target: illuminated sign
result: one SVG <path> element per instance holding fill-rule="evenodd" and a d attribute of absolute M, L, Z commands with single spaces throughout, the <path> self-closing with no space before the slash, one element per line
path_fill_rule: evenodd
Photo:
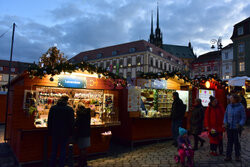
<path fill-rule="evenodd" d="M 207 107 L 210 101 L 209 98 L 211 96 L 215 96 L 215 94 L 213 90 L 199 89 L 199 98 L 201 99 L 202 103 L 203 106 Z"/>
<path fill-rule="evenodd" d="M 86 88 L 87 83 L 86 78 L 87 77 L 79 76 L 59 76 L 58 82 L 58 86 L 60 87 L 75 88 Z"/>

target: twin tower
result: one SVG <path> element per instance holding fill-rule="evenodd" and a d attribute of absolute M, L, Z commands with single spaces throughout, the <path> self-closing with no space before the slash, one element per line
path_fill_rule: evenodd
<path fill-rule="evenodd" d="M 157 4 L 157 20 L 155 32 L 154 34 L 153 27 L 153 13 L 152 11 L 151 18 L 151 31 L 149 39 L 149 42 L 153 44 L 158 47 L 162 48 L 163 43 L 162 39 L 162 35 L 159 25 L 159 8 Z"/>

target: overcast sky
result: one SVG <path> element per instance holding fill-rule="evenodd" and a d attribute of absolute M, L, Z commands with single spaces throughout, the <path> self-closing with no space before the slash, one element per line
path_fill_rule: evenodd
<path fill-rule="evenodd" d="M 0 37 L 0 59 L 9 59 L 11 39 L 11 27 L 14 21 L 17 25 L 15 39 L 13 60 L 29 62 L 37 61 L 40 56 L 47 51 L 48 48 L 55 45 L 69 58 L 82 51 L 133 41 L 141 39 L 148 40 L 150 29 L 150 25 L 151 11 L 154 10 L 154 22 L 156 19 L 156 0 L 0 0 L 0 35 L 9 30 L 4 36 Z M 159 0 L 160 16 L 160 27 L 163 33 L 163 42 L 168 44 L 187 45 L 190 40 L 197 55 L 210 51 L 210 40 L 222 36 L 222 41 L 224 46 L 231 42 L 230 37 L 231 37 L 234 24 L 250 16 L 250 0 Z"/>

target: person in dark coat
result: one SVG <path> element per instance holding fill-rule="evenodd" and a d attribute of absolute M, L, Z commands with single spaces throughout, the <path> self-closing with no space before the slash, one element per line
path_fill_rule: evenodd
<path fill-rule="evenodd" d="M 179 135 L 179 127 L 182 127 L 182 122 L 184 118 L 185 112 L 185 108 L 186 110 L 184 103 L 183 105 L 183 101 L 179 98 L 179 96 L 178 92 L 174 92 L 173 94 L 173 98 L 174 100 L 172 106 L 171 118 L 172 122 L 172 131 L 173 141 L 174 139 L 173 145 L 177 147 L 178 145 L 177 139 Z"/>
<path fill-rule="evenodd" d="M 198 142 L 200 141 L 202 147 L 205 141 L 205 140 L 198 136 L 202 133 L 203 129 L 204 113 L 204 109 L 201 102 L 201 99 L 196 99 L 194 105 L 194 107 L 191 114 L 190 123 L 190 131 L 191 133 L 194 137 L 194 150 L 197 150 L 198 148 Z"/>
<path fill-rule="evenodd" d="M 51 107 L 49 112 L 48 119 L 48 131 L 50 136 L 51 134 L 52 138 L 52 150 L 51 154 L 50 165 L 51 167 L 55 167 L 56 165 L 56 158 L 58 146 L 60 145 L 60 154 L 59 165 L 60 167 L 64 167 L 65 160 L 66 156 L 66 149 L 70 136 L 72 136 L 73 127 L 74 121 L 74 110 L 69 106 L 67 104 L 69 97 L 65 95 L 64 94 L 58 101 L 56 105 Z"/>
<path fill-rule="evenodd" d="M 78 104 L 77 111 L 77 116 L 75 124 L 76 130 L 76 142 L 80 150 L 79 167 L 83 167 L 87 166 L 87 149 L 90 145 L 90 129 L 91 129 L 90 125 L 91 121 L 91 117 L 90 112 L 91 112 L 89 108 L 85 108 L 83 103 L 79 102 Z"/>

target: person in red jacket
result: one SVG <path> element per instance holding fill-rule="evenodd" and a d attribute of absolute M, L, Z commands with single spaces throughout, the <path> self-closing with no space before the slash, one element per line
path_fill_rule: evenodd
<path fill-rule="evenodd" d="M 217 146 L 219 149 L 219 153 L 222 154 L 223 154 L 223 130 L 224 132 L 223 123 L 224 115 L 225 111 L 221 105 L 220 105 L 215 97 L 211 96 L 210 97 L 210 102 L 208 108 L 206 109 L 204 123 L 204 127 L 208 130 L 209 134 L 210 150 L 211 151 L 210 154 L 214 156 L 217 156 Z"/>

